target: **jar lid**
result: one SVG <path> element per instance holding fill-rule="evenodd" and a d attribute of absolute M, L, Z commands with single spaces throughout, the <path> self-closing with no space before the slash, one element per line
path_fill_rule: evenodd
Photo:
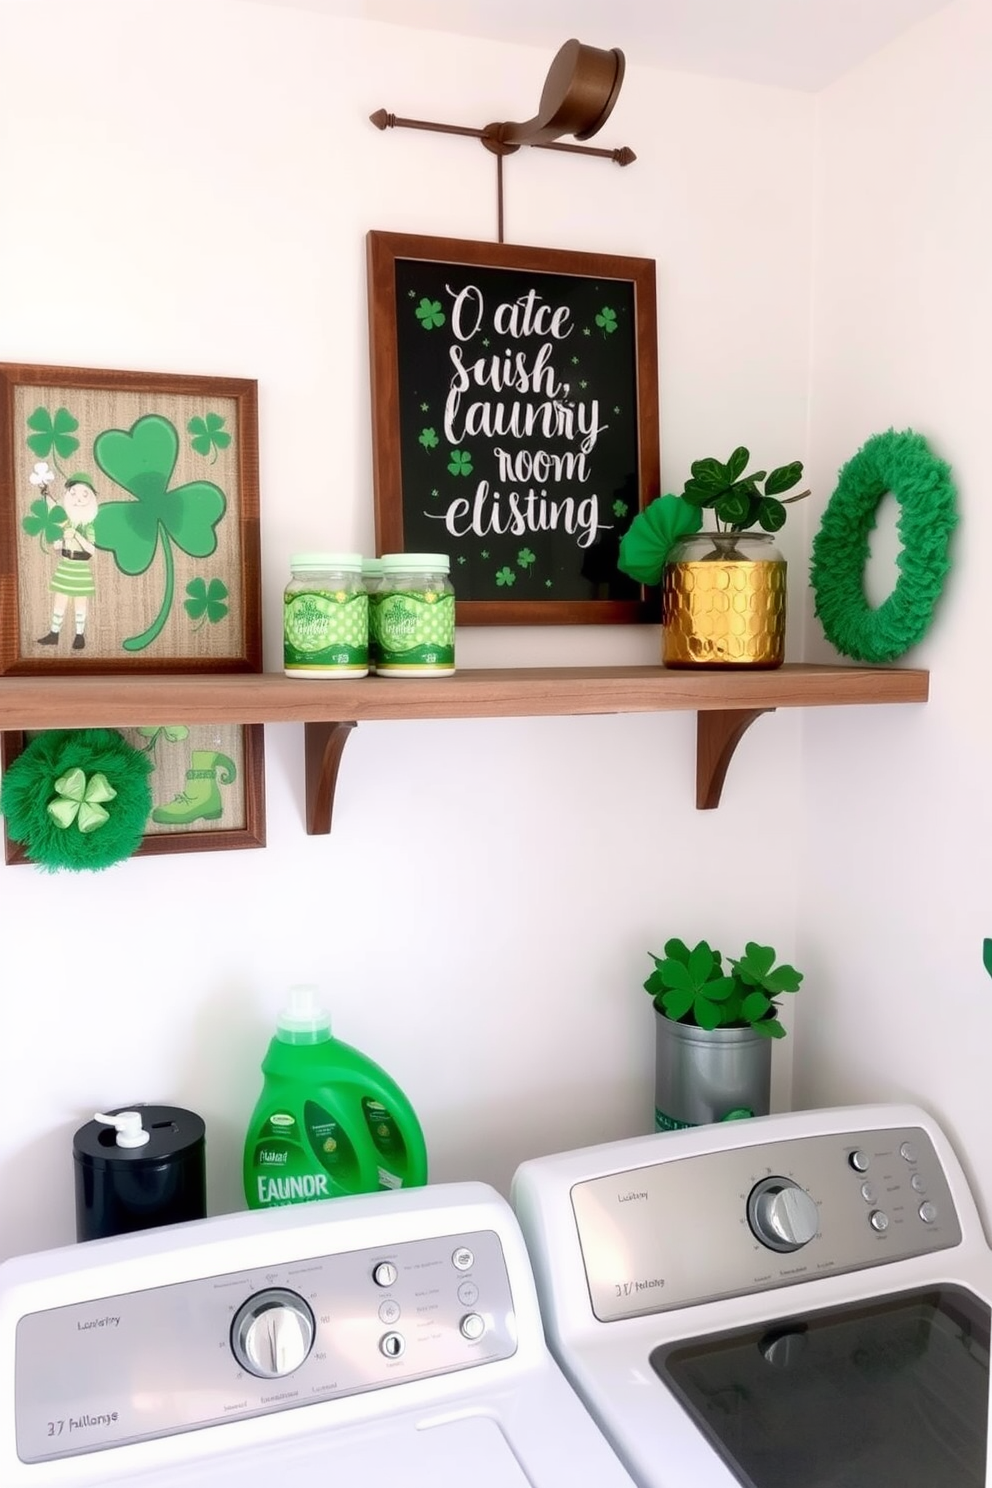
<path fill-rule="evenodd" d="M 420 571 L 431 573 L 448 573 L 450 569 L 450 559 L 448 555 L 435 553 L 400 553 L 382 555 L 383 572 Z"/>
<path fill-rule="evenodd" d="M 291 569 L 328 569 L 360 572 L 362 565 L 362 555 L 358 553 L 302 552 L 291 555 L 290 562 Z"/>
<path fill-rule="evenodd" d="M 382 572 L 383 564 L 381 559 L 377 557 L 363 557 L 361 566 L 363 574 L 377 575 Z"/>

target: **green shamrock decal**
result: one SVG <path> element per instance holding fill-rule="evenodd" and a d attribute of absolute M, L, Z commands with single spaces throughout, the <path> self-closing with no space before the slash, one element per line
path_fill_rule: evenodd
<path fill-rule="evenodd" d="M 444 324 L 446 318 L 441 309 L 440 302 L 423 297 L 414 313 L 425 330 L 438 328 Z"/>
<path fill-rule="evenodd" d="M 536 556 L 530 549 L 525 547 L 518 552 L 517 557 L 517 562 L 520 567 L 526 570 L 536 562 Z"/>
<path fill-rule="evenodd" d="M 595 324 L 601 329 L 605 335 L 613 333 L 617 328 L 617 319 L 616 312 L 608 306 L 603 308 L 594 318 Z"/>
<path fill-rule="evenodd" d="M 231 435 L 223 429 L 226 419 L 216 413 L 207 413 L 206 418 L 194 417 L 189 420 L 186 430 L 192 435 L 191 446 L 195 452 L 207 456 L 213 451 L 211 463 L 215 462 L 220 451 L 227 448 L 231 442 Z"/>
<path fill-rule="evenodd" d="M 47 551 L 47 545 L 55 543 L 61 535 L 63 527 L 67 520 L 67 514 L 64 508 L 59 505 L 50 507 L 45 499 L 39 498 L 31 503 L 30 514 L 22 518 L 22 528 L 30 536 L 39 538 L 42 551 Z"/>
<path fill-rule="evenodd" d="M 433 427 L 426 427 L 421 431 L 418 441 L 426 450 L 434 449 L 439 443 L 439 438 Z"/>
<path fill-rule="evenodd" d="M 203 578 L 198 576 L 185 586 L 188 597 L 184 602 L 184 607 L 192 619 L 200 623 L 194 625 L 194 630 L 198 630 L 204 622 L 217 623 L 228 614 L 228 605 L 224 602 L 228 597 L 228 589 L 222 581 L 213 577 L 208 586 Z"/>
<path fill-rule="evenodd" d="M 469 452 L 458 449 L 452 449 L 447 469 L 452 476 L 469 476 L 473 468 L 471 456 Z"/>
<path fill-rule="evenodd" d="M 617 517 L 622 519 L 627 513 L 629 509 L 628 504 L 620 499 L 613 501 L 612 508 L 613 514 Z"/>
<path fill-rule="evenodd" d="M 68 458 L 79 446 L 79 442 L 72 434 L 78 427 L 78 421 L 63 406 L 58 409 L 53 417 L 46 408 L 39 406 L 27 419 L 27 426 L 36 432 L 27 437 L 27 446 L 42 459 L 51 455 L 58 462 L 57 457 Z"/>
<path fill-rule="evenodd" d="M 99 548 L 112 551 L 120 571 L 131 576 L 146 572 L 161 544 L 165 575 L 163 601 L 158 614 L 145 631 L 122 642 L 125 651 L 142 651 L 158 637 L 170 613 L 174 599 L 175 565 L 173 543 L 192 558 L 209 557 L 217 548 L 216 527 L 227 509 L 224 492 L 213 482 L 196 481 L 169 489 L 178 456 L 179 439 L 175 426 L 161 415 L 143 415 L 128 430 L 105 430 L 94 439 L 94 456 L 101 470 L 136 499 L 102 503 L 95 519 L 95 542 Z"/>
<path fill-rule="evenodd" d="M 512 586 L 515 582 L 516 575 L 511 568 L 504 566 L 502 569 L 498 570 L 495 577 L 497 586 Z"/>
<path fill-rule="evenodd" d="M 141 727 L 137 729 L 138 733 L 149 741 L 147 745 L 143 746 L 143 752 L 155 754 L 157 744 L 160 738 L 164 737 L 168 742 L 181 742 L 189 737 L 189 727 L 180 725 L 162 726 Z"/>

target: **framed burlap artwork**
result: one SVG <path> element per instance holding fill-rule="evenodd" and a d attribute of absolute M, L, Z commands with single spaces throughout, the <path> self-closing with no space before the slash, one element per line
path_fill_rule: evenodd
<path fill-rule="evenodd" d="M 151 767 L 149 778 L 152 801 L 143 839 L 134 856 L 196 851 L 265 847 L 264 758 L 264 729 L 262 725 L 176 725 L 122 728 L 118 731 L 127 742 L 145 754 Z M 34 734 L 7 730 L 0 735 L 0 763 L 4 772 L 14 763 Z M 6 864 L 31 862 L 22 844 L 10 837 L 4 822 Z"/>
<path fill-rule="evenodd" d="M 250 380 L 0 363 L 0 675 L 142 672 L 253 672 L 261 669 L 257 385 Z"/>

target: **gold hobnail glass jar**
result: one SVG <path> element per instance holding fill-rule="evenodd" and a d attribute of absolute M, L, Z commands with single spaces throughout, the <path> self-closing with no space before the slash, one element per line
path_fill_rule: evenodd
<path fill-rule="evenodd" d="M 783 664 L 786 610 L 786 562 L 771 535 L 759 532 L 701 532 L 682 539 L 673 546 L 665 565 L 662 582 L 662 610 L 663 664 L 670 667 L 708 667 L 773 669 Z"/>

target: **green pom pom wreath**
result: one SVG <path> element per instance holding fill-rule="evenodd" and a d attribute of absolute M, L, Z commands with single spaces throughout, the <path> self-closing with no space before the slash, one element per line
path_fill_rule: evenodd
<path fill-rule="evenodd" d="M 842 468 L 813 543 L 810 577 L 815 596 L 815 610 L 827 637 L 839 652 L 859 661 L 886 663 L 902 655 L 926 633 L 950 566 L 949 539 L 957 521 L 955 489 L 950 478 L 950 467 L 931 453 L 923 437 L 909 430 L 901 432 L 889 431 L 872 437 Z M 863 579 L 877 507 L 888 492 L 899 502 L 898 533 L 902 547 L 897 559 L 899 577 L 891 594 L 878 608 L 871 608 L 865 595 Z"/>
<path fill-rule="evenodd" d="M 8 837 L 22 844 L 30 860 L 46 871 L 102 869 L 131 856 L 141 843 L 152 803 L 148 777 L 153 765 L 146 755 L 129 744 L 118 732 L 106 729 L 49 730 L 35 737 L 5 772 L 0 790 L 0 812 L 6 819 Z"/>

